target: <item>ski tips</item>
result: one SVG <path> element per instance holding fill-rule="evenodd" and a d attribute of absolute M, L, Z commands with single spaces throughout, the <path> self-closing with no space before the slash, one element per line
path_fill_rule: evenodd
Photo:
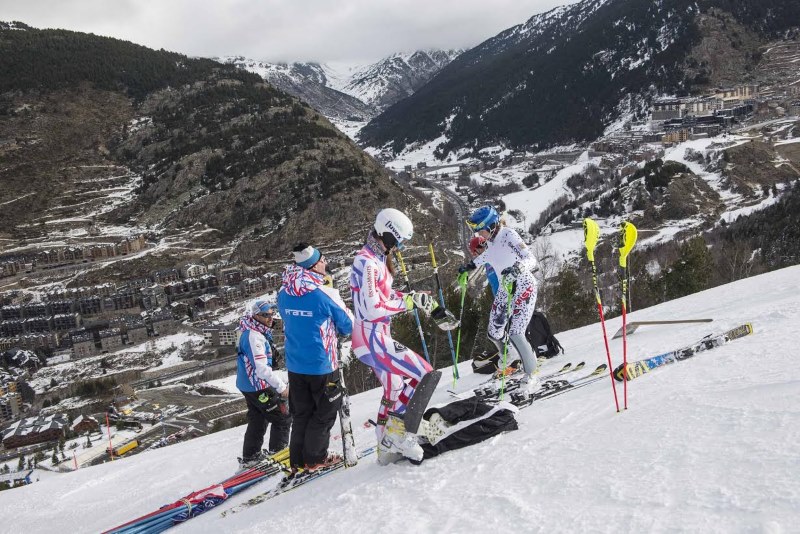
<path fill-rule="evenodd" d="M 584 242 L 586 249 L 587 257 L 590 262 L 594 262 L 594 253 L 599 237 L 599 233 L 600 233 L 598 224 L 590 218 L 585 218 L 583 222 L 584 232 Z"/>

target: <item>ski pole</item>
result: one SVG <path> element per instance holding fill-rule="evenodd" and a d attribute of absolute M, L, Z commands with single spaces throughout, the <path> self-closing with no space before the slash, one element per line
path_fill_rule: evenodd
<path fill-rule="evenodd" d="M 603 334 L 608 363 L 609 374 L 611 378 L 614 397 L 615 401 L 616 411 L 619 412 L 619 406 L 613 374 L 613 369 L 605 324 L 602 302 L 598 286 L 596 267 L 594 259 L 594 252 L 599 236 L 599 228 L 596 222 L 589 218 L 584 218 L 584 234 L 587 256 L 592 268 L 592 278 L 595 296 Z"/>
<path fill-rule="evenodd" d="M 415 307 L 412 310 L 421 342 L 425 358 L 430 364 L 430 359 L 418 311 Z M 394 250 L 404 278 L 405 288 L 407 292 L 412 291 L 408 274 L 402 255 L 398 250 Z"/>
<path fill-rule="evenodd" d="M 619 263 L 621 270 L 622 294 L 622 301 L 621 305 L 622 309 L 623 353 L 623 369 L 627 369 L 627 322 L 626 317 L 627 313 L 628 271 L 627 260 L 630 253 L 636 242 L 637 236 L 637 231 L 634 225 L 628 222 L 623 221 L 620 226 L 620 243 L 619 250 L 620 254 Z M 627 373 L 624 373 L 624 409 L 627 410 Z"/>
<path fill-rule="evenodd" d="M 504 397 L 505 378 L 506 378 L 505 372 L 507 364 L 508 343 L 510 338 L 509 334 L 510 330 L 513 311 L 512 303 L 513 303 L 513 283 L 507 283 L 505 277 L 503 277 L 500 282 L 508 294 L 506 312 L 506 320 L 503 354 L 503 363 L 501 379 L 500 400 L 502 401 Z"/>
<path fill-rule="evenodd" d="M 338 356 L 337 360 L 339 375 L 339 380 L 341 389 L 342 401 L 339 411 L 344 462 L 346 467 L 354 467 L 358 462 L 358 457 L 355 444 L 350 414 L 350 403 L 349 396 L 345 382 L 342 361 L 342 341 L 340 337 L 337 341 Z"/>
<path fill-rule="evenodd" d="M 438 272 L 438 266 L 436 262 L 434 251 L 432 243 L 429 243 L 429 249 L 431 256 L 433 271 L 436 283 L 438 289 L 440 305 L 446 309 L 445 301 L 441 284 Z M 453 385 L 455 386 L 459 376 L 457 365 L 457 353 L 454 347 L 451 333 L 449 330 L 446 332 L 453 363 Z M 459 333 L 460 331 L 460 324 L 459 326 Z M 462 312 L 463 310 L 463 304 L 462 306 Z"/>
<path fill-rule="evenodd" d="M 459 329 L 457 334 L 456 351 L 456 361 L 458 361 L 460 354 L 460 344 L 461 332 L 463 324 L 462 322 L 466 292 L 467 284 L 467 276 L 461 276 L 460 274 L 458 281 L 461 293 L 460 305 L 459 322 Z M 477 336 L 477 330 L 476 332 L 476 338 Z"/>

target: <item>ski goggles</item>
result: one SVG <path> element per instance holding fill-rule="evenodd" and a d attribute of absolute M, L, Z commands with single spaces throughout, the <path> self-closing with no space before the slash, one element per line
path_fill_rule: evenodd
<path fill-rule="evenodd" d="M 478 232 L 482 230 L 487 230 L 486 224 L 488 220 L 488 218 L 478 222 L 474 222 L 468 219 L 465 221 L 467 226 L 474 232 Z"/>

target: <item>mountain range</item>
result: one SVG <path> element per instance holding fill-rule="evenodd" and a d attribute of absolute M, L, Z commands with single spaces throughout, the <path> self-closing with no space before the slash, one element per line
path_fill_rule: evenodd
<path fill-rule="evenodd" d="M 664 0 L 650 3 L 637 0 L 584 0 L 538 15 L 491 38 L 457 57 L 416 93 L 392 105 L 360 131 L 360 142 L 371 147 L 386 147 L 396 154 L 412 143 L 421 144 L 443 137 L 438 155 L 499 144 L 516 147 L 547 146 L 593 140 L 624 112 L 641 118 L 652 95 L 682 93 L 732 81 L 745 81 L 760 57 L 758 46 L 795 30 L 800 22 L 800 3 L 777 0 Z"/>
<path fill-rule="evenodd" d="M 329 63 L 271 63 L 240 57 L 224 57 L 219 60 L 258 74 L 274 86 L 307 102 L 331 120 L 367 121 L 391 105 L 409 96 L 426 83 L 445 66 L 462 52 L 461 50 L 420 50 L 412 53 L 395 53 L 377 62 L 360 65 Z"/>

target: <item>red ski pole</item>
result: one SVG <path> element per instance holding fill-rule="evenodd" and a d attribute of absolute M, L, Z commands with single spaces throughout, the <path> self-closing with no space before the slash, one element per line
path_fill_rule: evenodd
<path fill-rule="evenodd" d="M 599 228 L 596 222 L 589 218 L 584 218 L 584 233 L 587 256 L 592 268 L 592 278 L 595 296 L 602 329 L 612 387 L 615 403 L 616 411 L 619 412 L 619 406 L 615 383 L 613 376 L 613 369 L 605 324 L 602 302 L 598 286 L 596 267 L 594 259 L 594 252 L 599 236 Z"/>
<path fill-rule="evenodd" d="M 623 354 L 624 400 L 624 407 L 627 411 L 628 406 L 627 399 L 627 323 L 626 314 L 627 316 L 628 271 L 627 259 L 630 252 L 635 245 L 638 233 L 636 227 L 629 222 L 623 221 L 620 227 L 620 248 L 619 246 L 620 257 L 619 261 L 622 286 L 622 319 L 623 341 Z"/>

